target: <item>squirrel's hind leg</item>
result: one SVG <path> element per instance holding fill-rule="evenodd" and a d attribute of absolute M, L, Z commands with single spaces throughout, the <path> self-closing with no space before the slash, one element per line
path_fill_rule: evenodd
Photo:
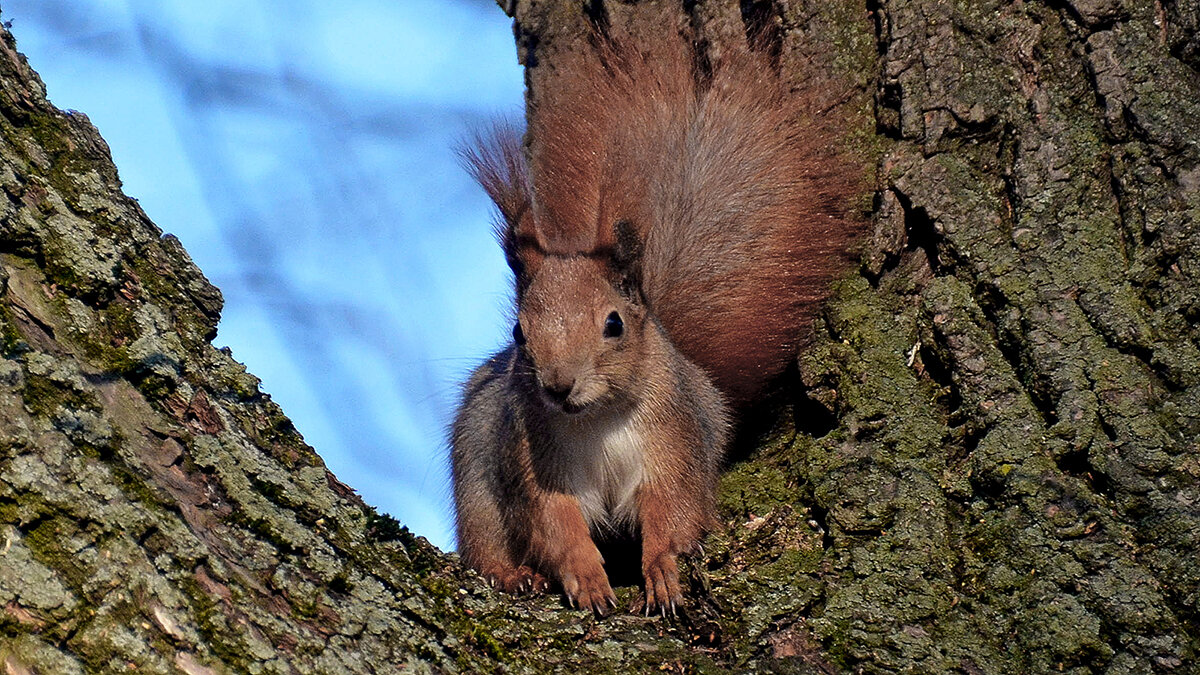
<path fill-rule="evenodd" d="M 513 553 L 514 544 L 501 518 L 499 505 L 491 494 L 464 495 L 462 490 L 456 490 L 458 545 L 459 552 L 465 564 L 476 570 L 494 587 L 510 593 L 543 593 L 550 587 L 547 579 L 529 566 L 515 559 Z"/>
<path fill-rule="evenodd" d="M 506 513 L 511 521 L 513 505 L 520 501 L 503 475 L 507 449 L 520 442 L 521 435 L 506 412 L 506 354 L 501 353 L 476 370 L 466 387 L 467 392 L 452 431 L 450 459 L 453 481 L 458 549 L 464 563 L 479 572 L 493 586 L 512 593 L 543 593 L 549 586 L 548 579 L 525 563 L 527 546 L 506 520 Z"/>

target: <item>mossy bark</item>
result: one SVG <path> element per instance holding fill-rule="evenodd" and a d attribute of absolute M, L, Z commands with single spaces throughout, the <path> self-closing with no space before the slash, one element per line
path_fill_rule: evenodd
<path fill-rule="evenodd" d="M 509 5 L 533 103 L 553 76 L 555 59 L 595 25 L 633 32 L 662 31 L 663 8 L 709 52 L 753 33 L 794 81 L 821 76 L 839 84 L 827 105 L 843 116 L 847 154 L 862 162 L 872 228 L 857 268 L 847 271 L 798 365 L 797 393 L 763 439 L 723 477 L 724 526 L 686 566 L 689 607 L 674 621 L 619 614 L 602 621 L 564 608 L 556 597 L 519 599 L 492 592 L 448 556 L 369 508 L 332 476 L 244 368 L 210 344 L 222 301 L 174 239 L 162 235 L 121 188 L 103 142 L 83 115 L 55 110 L 6 32 L 0 44 L 0 268 L 0 658 L 7 672 L 560 672 L 1200 672 L 1200 283 L 1200 3 L 1105 0 L 1041 3 L 771 0 L 655 2 L 517 0 Z"/>

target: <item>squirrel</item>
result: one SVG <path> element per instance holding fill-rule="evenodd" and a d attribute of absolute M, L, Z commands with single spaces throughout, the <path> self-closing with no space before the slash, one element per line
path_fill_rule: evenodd
<path fill-rule="evenodd" d="M 462 153 L 467 166 L 498 208 L 497 234 L 515 279 L 516 317 L 511 343 L 471 374 L 451 434 L 451 464 L 459 551 L 464 563 L 507 592 L 544 591 L 557 582 L 571 604 L 604 615 L 617 602 L 594 539 L 617 532 L 640 536 L 646 611 L 673 612 L 682 600 L 677 562 L 715 525 L 718 478 L 734 420 L 794 359 L 803 337 L 843 260 L 855 228 L 845 212 L 856 179 L 835 151 L 827 129 L 802 112 L 804 92 L 789 92 L 767 60 L 748 48 L 729 50 L 716 63 L 697 58 L 687 41 L 659 36 L 647 44 L 604 39 L 595 49 L 564 57 L 555 86 L 542 91 L 528 112 L 527 147 L 515 129 L 499 126 Z"/>

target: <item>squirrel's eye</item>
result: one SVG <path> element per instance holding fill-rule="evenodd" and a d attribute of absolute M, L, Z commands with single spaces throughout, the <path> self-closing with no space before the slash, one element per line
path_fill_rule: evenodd
<path fill-rule="evenodd" d="M 519 322 L 515 322 L 512 332 L 512 336 L 515 343 L 519 346 L 524 345 L 526 341 L 526 339 Z"/>
<path fill-rule="evenodd" d="M 619 338 L 623 333 L 623 322 L 618 312 L 614 311 L 608 315 L 605 324 L 603 334 L 605 338 Z"/>

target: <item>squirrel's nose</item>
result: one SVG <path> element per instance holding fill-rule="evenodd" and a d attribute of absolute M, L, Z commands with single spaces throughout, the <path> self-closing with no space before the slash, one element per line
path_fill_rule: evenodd
<path fill-rule="evenodd" d="M 573 387 L 573 382 L 567 383 L 546 383 L 543 388 L 545 393 L 548 398 L 556 403 L 561 404 L 565 402 L 570 394 Z"/>

